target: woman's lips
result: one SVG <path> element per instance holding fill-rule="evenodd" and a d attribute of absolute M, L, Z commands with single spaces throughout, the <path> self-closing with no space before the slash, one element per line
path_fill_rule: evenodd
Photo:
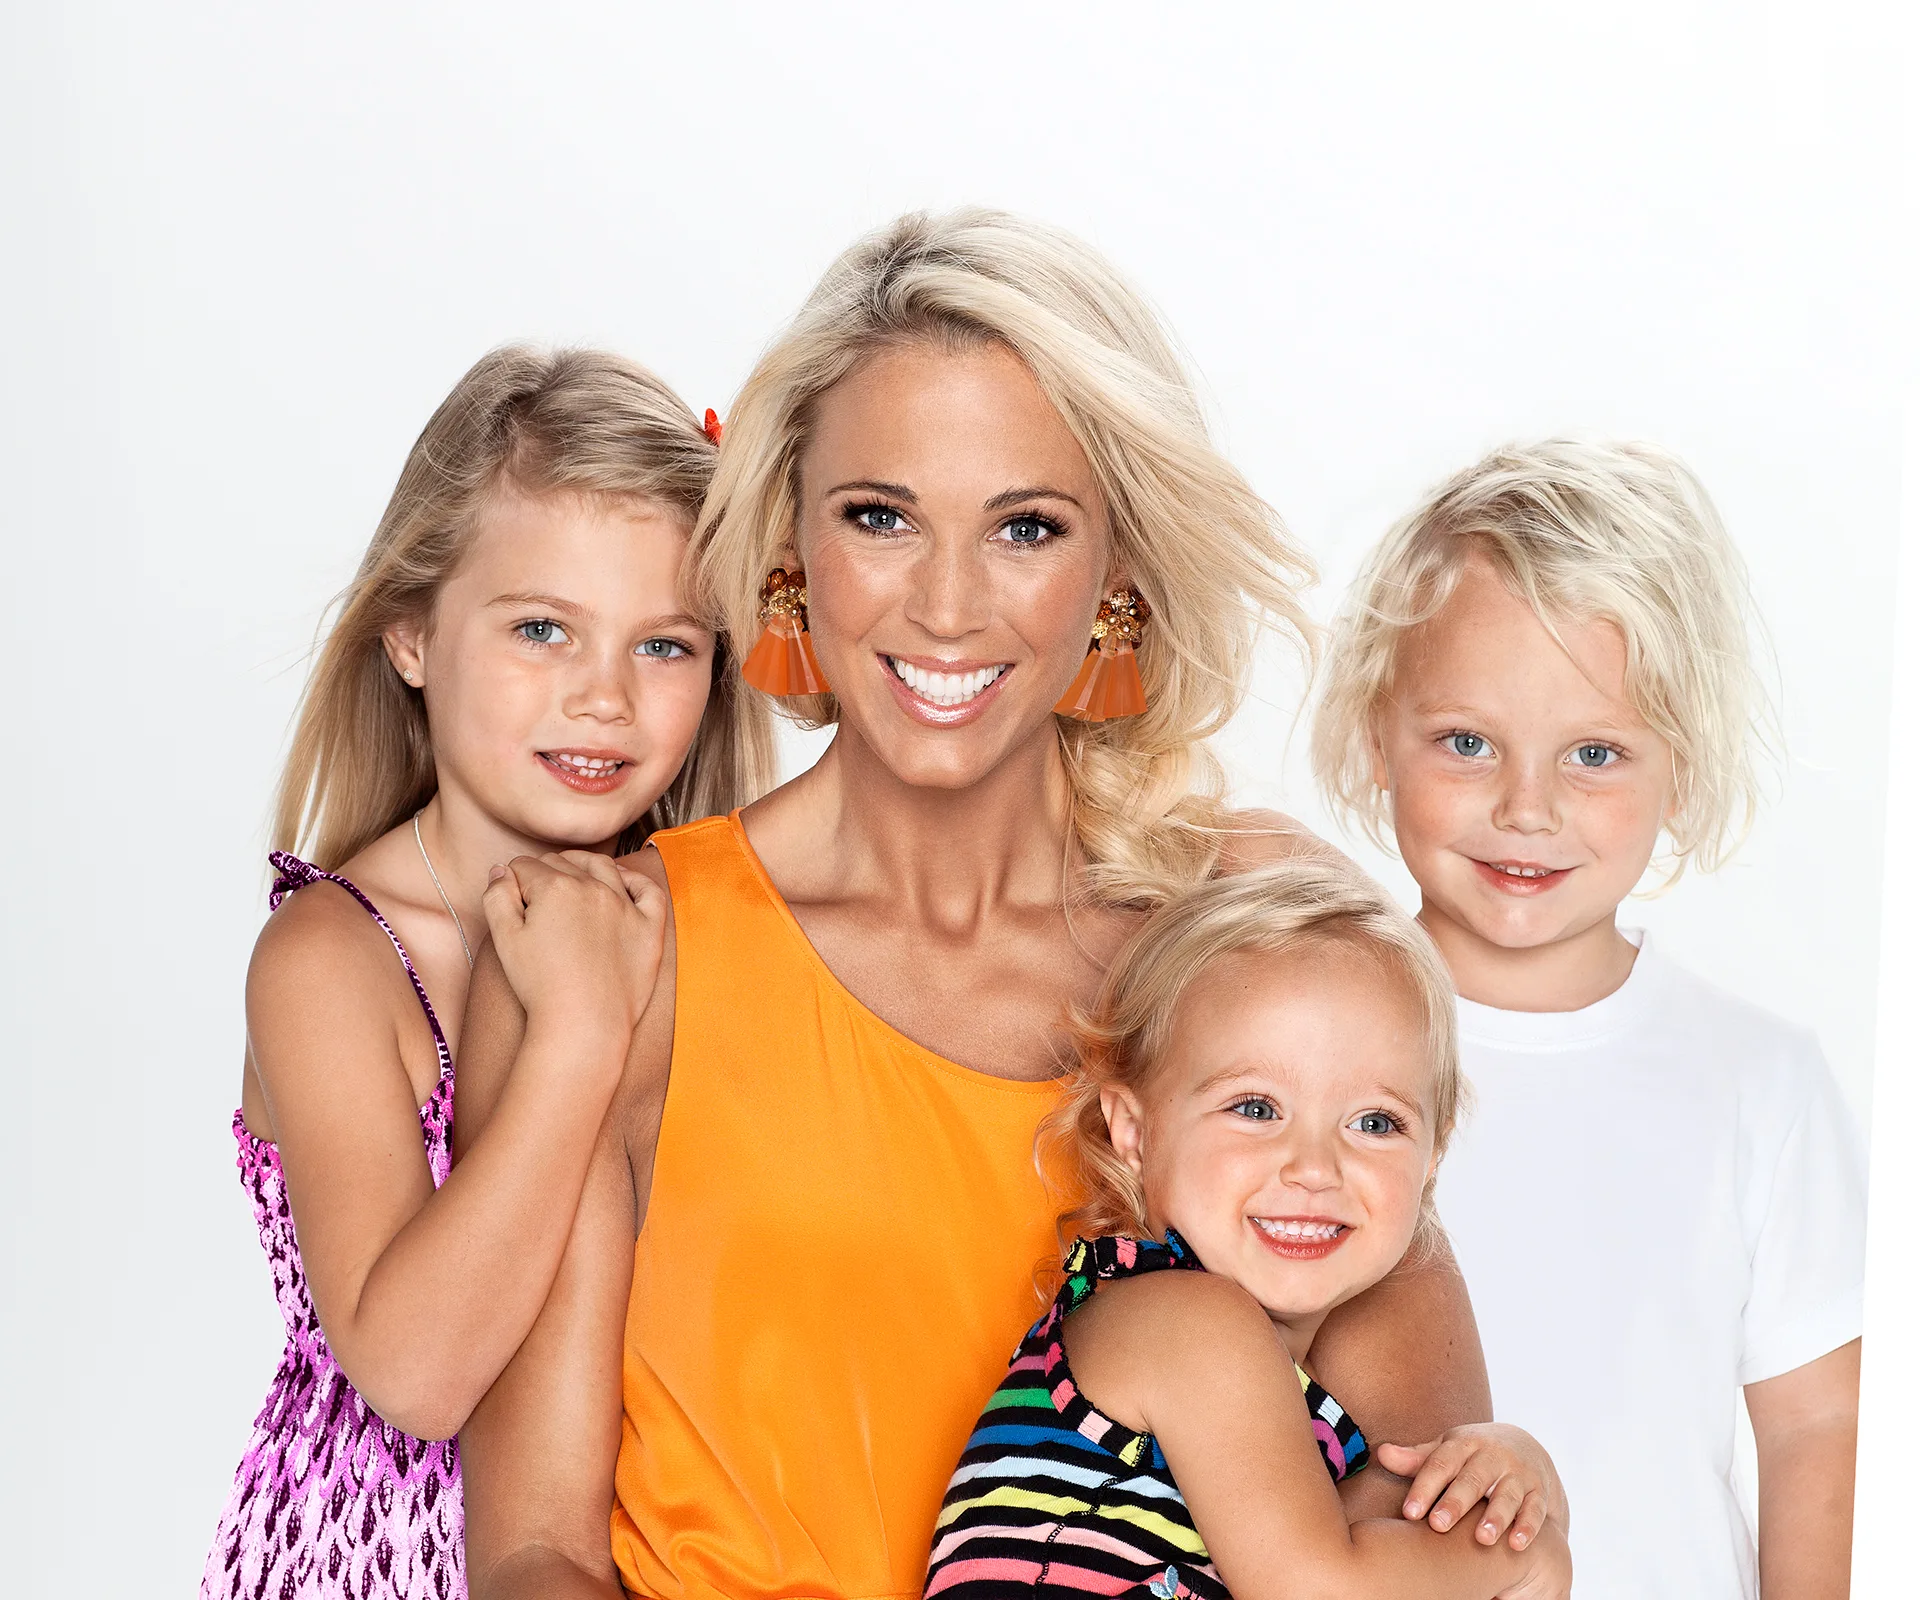
<path fill-rule="evenodd" d="M 1351 1227 L 1331 1219 L 1317 1218 L 1275 1218 L 1253 1217 L 1248 1219 L 1253 1231 L 1262 1244 L 1281 1258 L 1297 1261 L 1321 1260 L 1332 1254 L 1352 1232 Z"/>
<path fill-rule="evenodd" d="M 881 654 L 877 658 L 896 699 L 905 711 L 921 724 L 945 728 L 961 726 L 985 714 L 1014 669 L 1009 663 L 995 663 L 976 666 L 960 663 L 933 666 L 929 663 Z M 982 687 L 972 687 L 984 676 L 987 680 Z M 920 692 L 923 685 L 930 693 Z"/>
<path fill-rule="evenodd" d="M 537 758 L 543 767 L 571 790 L 582 794 L 599 795 L 610 793 L 624 783 L 632 769 L 632 761 L 616 752 L 597 750 L 559 750 L 537 752 Z"/>
<path fill-rule="evenodd" d="M 1505 894 L 1518 897 L 1529 897 L 1543 893 L 1565 880 L 1572 869 L 1551 869 L 1535 864 L 1505 861 L 1491 862 L 1474 859 L 1473 864 L 1476 874 L 1483 882 Z"/>

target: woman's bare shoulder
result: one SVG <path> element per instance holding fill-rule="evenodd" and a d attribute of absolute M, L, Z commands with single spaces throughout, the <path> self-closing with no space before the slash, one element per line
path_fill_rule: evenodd
<path fill-rule="evenodd" d="M 1268 809 L 1249 809 L 1232 812 L 1217 871 L 1224 874 L 1246 871 L 1292 859 L 1316 859 L 1346 863 L 1350 860 L 1345 854 L 1293 817 Z"/>

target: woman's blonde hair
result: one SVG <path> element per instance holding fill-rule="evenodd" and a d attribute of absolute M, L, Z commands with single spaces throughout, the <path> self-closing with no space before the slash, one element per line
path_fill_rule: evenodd
<path fill-rule="evenodd" d="M 566 494 L 640 499 L 674 508 L 693 523 L 712 477 L 716 450 L 687 406 L 657 377 L 622 357 L 587 349 L 548 351 L 510 345 L 487 354 L 462 377 L 417 438 L 353 583 L 342 594 L 304 695 L 277 798 L 273 829 L 276 847 L 305 852 L 321 868 L 333 870 L 420 808 L 436 792 L 435 768 L 422 694 L 402 680 L 384 652 L 383 635 L 398 623 L 430 617 L 438 591 L 461 561 L 482 510 L 504 485 L 532 495 Z M 727 810 L 763 790 L 772 772 L 772 730 L 763 705 L 740 691 L 724 635 L 717 640 L 712 692 L 695 742 L 677 778 L 621 844 L 635 849 L 651 830 Z"/>
<path fill-rule="evenodd" d="M 1138 656 L 1149 709 L 1137 717 L 1097 724 L 1058 719 L 1058 736 L 1072 788 L 1073 826 L 1100 886 L 1121 894 L 1148 882 L 1193 881 L 1212 867 L 1226 822 L 1223 772 L 1202 741 L 1226 723 L 1242 700 L 1263 619 L 1311 650 L 1312 627 L 1296 595 L 1314 577 L 1311 563 L 1272 510 L 1212 445 L 1194 388 L 1155 312 L 1089 247 L 1062 231 L 991 210 L 967 209 L 940 216 L 910 214 L 853 246 L 829 270 L 792 323 L 762 356 L 734 404 L 715 482 L 696 533 L 689 592 L 737 638 L 757 626 L 761 583 L 795 537 L 799 472 L 819 398 L 877 351 L 911 342 L 1003 345 L 1024 362 L 1087 456 L 1110 513 L 1117 561 L 1153 609 Z M 781 708 L 811 727 L 837 720 L 831 695 L 789 702 Z"/>
<path fill-rule="evenodd" d="M 1334 628 L 1312 740 L 1315 773 L 1331 804 L 1383 849 L 1391 849 L 1387 797 L 1375 782 L 1378 714 L 1391 695 L 1403 640 L 1444 606 L 1472 558 L 1484 558 L 1556 637 L 1561 622 L 1607 620 L 1624 636 L 1628 702 L 1674 750 L 1670 883 L 1691 859 L 1709 871 L 1733 852 L 1755 815 L 1760 793 L 1755 754 L 1776 747 L 1771 708 L 1748 651 L 1752 603 L 1745 568 L 1702 484 L 1676 456 L 1654 444 L 1556 439 L 1501 448 L 1441 485 L 1387 534 L 1357 577 Z"/>
<path fill-rule="evenodd" d="M 1072 1015 L 1076 1063 L 1066 1076 L 1064 1098 L 1042 1123 L 1038 1144 L 1041 1171 L 1062 1178 L 1077 1202 L 1058 1219 L 1063 1246 L 1077 1234 L 1147 1233 L 1142 1183 L 1112 1145 L 1101 1099 L 1103 1089 L 1143 1092 L 1171 1045 L 1179 1002 L 1194 982 L 1223 957 L 1246 953 L 1280 955 L 1337 947 L 1361 953 L 1377 963 L 1384 977 L 1404 984 L 1419 1006 L 1429 1063 L 1427 1097 L 1436 1159 L 1444 1154 L 1465 1104 L 1466 1090 L 1458 1065 L 1454 992 L 1444 965 L 1424 930 L 1386 891 L 1350 864 L 1316 855 L 1216 878 L 1170 899 L 1154 911 L 1114 961 L 1094 1006 Z M 1423 1196 L 1416 1254 L 1439 1238 L 1430 1180 Z"/>

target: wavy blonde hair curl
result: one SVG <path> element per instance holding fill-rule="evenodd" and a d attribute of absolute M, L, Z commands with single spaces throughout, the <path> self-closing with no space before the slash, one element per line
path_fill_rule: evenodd
<path fill-rule="evenodd" d="M 1062 1246 L 1076 1235 L 1146 1234 L 1148 1227 L 1141 1181 L 1112 1146 L 1100 1094 L 1109 1088 L 1143 1092 L 1172 1042 L 1179 1003 L 1192 984 L 1223 957 L 1244 953 L 1280 955 L 1336 946 L 1359 952 L 1378 964 L 1383 980 L 1402 984 L 1419 1006 L 1430 1070 L 1425 1090 L 1436 1159 L 1444 1154 L 1469 1097 L 1458 1063 L 1455 1000 L 1451 980 L 1429 936 L 1389 893 L 1344 859 L 1311 856 L 1220 877 L 1171 898 L 1152 913 L 1115 959 L 1095 1004 L 1072 1015 L 1075 1056 L 1060 1104 L 1043 1120 L 1037 1142 L 1037 1165 L 1076 1200 L 1058 1219 Z M 1432 1205 L 1433 1183 L 1428 1180 L 1411 1254 L 1417 1263 L 1443 1237 Z"/>
<path fill-rule="evenodd" d="M 1138 656 L 1149 709 L 1138 717 L 1093 725 L 1057 718 L 1060 747 L 1072 789 L 1072 823 L 1096 890 L 1116 898 L 1146 898 L 1211 871 L 1230 825 L 1223 771 L 1205 744 L 1242 702 L 1261 624 L 1273 625 L 1313 656 L 1314 628 L 1297 597 L 1315 571 L 1274 511 L 1212 445 L 1194 387 L 1157 315 L 1092 249 L 1063 231 L 995 211 L 969 208 L 941 216 L 909 214 L 851 247 L 828 271 L 791 324 L 764 353 L 732 406 L 714 485 L 696 531 L 688 592 L 717 627 L 741 640 L 756 632 L 761 584 L 795 537 L 799 472 L 818 399 L 878 351 L 912 341 L 1004 345 L 1024 362 L 1087 456 L 1110 513 L 1116 560 L 1154 611 Z M 832 696 L 785 701 L 780 709 L 810 727 L 838 719 Z"/>
<path fill-rule="evenodd" d="M 1757 757 L 1778 754 L 1779 742 L 1771 703 L 1750 655 L 1749 631 L 1758 631 L 1746 570 L 1704 486 L 1677 456 L 1655 444 L 1552 438 L 1496 450 L 1434 489 L 1382 539 L 1354 582 L 1334 626 L 1312 736 L 1314 772 L 1331 806 L 1383 850 L 1392 850 L 1388 796 L 1374 783 L 1378 713 L 1390 695 L 1404 640 L 1445 605 L 1470 560 L 1483 557 L 1556 638 L 1561 622 L 1606 620 L 1624 636 L 1628 702 L 1674 750 L 1674 810 L 1665 830 L 1672 847 L 1663 882 L 1675 882 L 1690 861 L 1710 871 L 1736 850 L 1757 812 L 1761 790 Z"/>

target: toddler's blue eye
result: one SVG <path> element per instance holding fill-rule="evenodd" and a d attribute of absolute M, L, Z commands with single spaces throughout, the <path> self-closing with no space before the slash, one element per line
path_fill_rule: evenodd
<path fill-rule="evenodd" d="M 1472 759 L 1481 755 L 1486 750 L 1486 741 L 1479 735 L 1468 732 L 1460 732 L 1447 735 L 1446 742 L 1452 752 L 1465 758 Z"/>
<path fill-rule="evenodd" d="M 559 624 L 549 619 L 531 619 L 517 625 L 516 630 L 530 642 L 542 645 L 566 641 L 566 634 Z"/>
<path fill-rule="evenodd" d="M 669 659 L 689 653 L 685 646 L 676 641 L 663 638 L 647 639 L 638 646 L 636 653 L 646 657 L 661 659 Z"/>
<path fill-rule="evenodd" d="M 1374 1136 L 1386 1136 L 1398 1130 L 1394 1119 L 1384 1112 L 1372 1111 L 1359 1116 L 1349 1125 L 1357 1131 Z"/>
<path fill-rule="evenodd" d="M 1596 743 L 1579 746 L 1574 753 L 1576 761 L 1585 768 L 1598 769 L 1612 764 L 1619 759 L 1619 753 L 1608 746 Z"/>
<path fill-rule="evenodd" d="M 1251 1120 L 1274 1120 L 1277 1116 L 1277 1111 L 1269 1101 L 1257 1098 L 1250 1098 L 1234 1104 L 1231 1108 L 1231 1112 Z"/>

